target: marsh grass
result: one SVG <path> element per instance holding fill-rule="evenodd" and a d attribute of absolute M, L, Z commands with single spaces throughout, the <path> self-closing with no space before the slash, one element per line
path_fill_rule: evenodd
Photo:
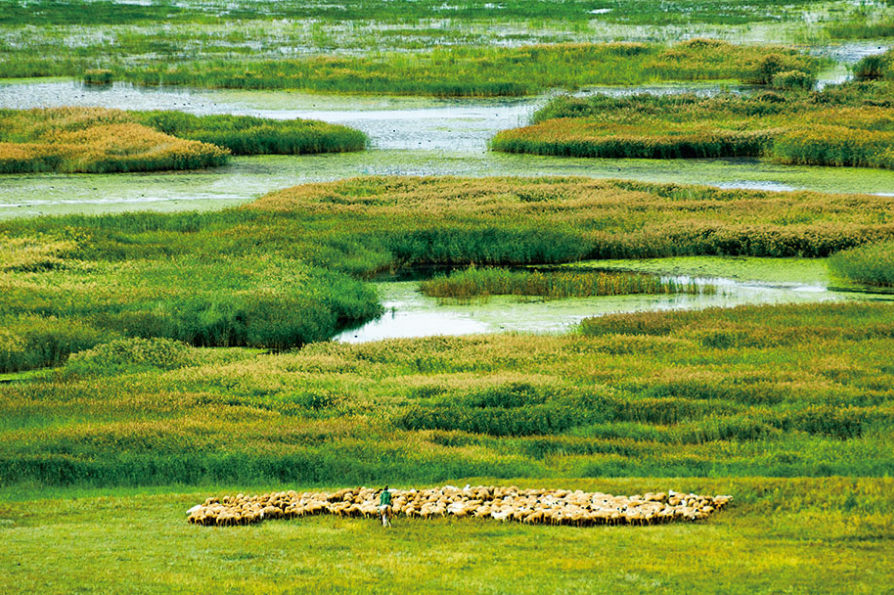
<path fill-rule="evenodd" d="M 420 290 L 425 295 L 453 301 L 469 301 L 475 298 L 480 300 L 495 295 L 512 295 L 553 299 L 639 294 L 673 294 L 682 293 L 699 294 L 716 292 L 716 286 L 679 282 L 654 276 L 632 273 L 571 273 L 516 271 L 500 268 L 477 268 L 473 267 L 420 282 Z"/>
<path fill-rule="evenodd" d="M 610 316 L 589 320 L 580 334 L 561 336 L 499 335 L 390 341 L 358 345 L 319 343 L 278 355 L 236 352 L 219 359 L 212 350 L 184 350 L 169 343 L 121 342 L 77 356 L 57 374 L 0 386 L 0 480 L 2 484 L 113 486 L 166 484 L 295 482 L 355 485 L 384 482 L 426 483 L 451 480 L 464 472 L 497 477 L 665 476 L 886 476 L 894 467 L 886 436 L 892 424 L 890 345 L 894 335 L 889 304 L 825 304 Z"/>
<path fill-rule="evenodd" d="M 886 287 L 894 287 L 894 242 L 883 242 L 841 252 L 833 256 L 829 261 L 832 271 L 845 278 L 862 284 Z"/>
<path fill-rule="evenodd" d="M 822 61 L 797 52 L 776 47 L 744 46 L 735 48 L 726 42 L 710 40 L 693 40 L 670 47 L 633 43 L 536 45 L 513 48 L 441 48 L 417 54 L 386 53 L 369 57 L 329 56 L 270 61 L 225 61 L 186 63 L 129 68 L 122 71 L 121 76 L 140 84 L 260 89 L 289 88 L 331 93 L 379 93 L 445 96 L 506 96 L 531 94 L 556 87 L 569 88 L 600 84 L 633 84 L 661 80 L 749 80 L 761 78 L 767 56 L 773 56 L 773 69 L 816 71 Z"/>
<path fill-rule="evenodd" d="M 244 116 L 213 115 L 198 116 L 172 111 L 134 112 L 96 108 L 54 108 L 26 110 L 0 110 L 0 173 L 26 173 L 52 171 L 71 173 L 103 173 L 176 169 L 194 169 L 226 164 L 230 154 L 300 154 L 364 150 L 368 142 L 366 134 L 348 127 L 309 120 L 280 121 Z"/>
<path fill-rule="evenodd" d="M 382 312 L 375 292 L 361 281 L 379 272 L 426 265 L 511 267 L 604 258 L 638 258 L 682 255 L 819 256 L 894 237 L 892 197 L 765 192 L 574 178 L 431 178 L 373 177 L 301 186 L 270 194 L 245 207 L 214 212 L 166 214 L 140 213 L 98 217 L 78 216 L 9 221 L 0 225 L 0 253 L 11 258 L 0 274 L 0 308 L 5 336 L 0 371 L 14 371 L 61 363 L 70 352 L 122 337 L 164 338 L 201 346 L 247 346 L 279 350 L 327 339 L 342 330 L 366 322 Z"/>
<path fill-rule="evenodd" d="M 729 95 L 707 98 L 691 95 L 668 97 L 638 96 L 619 98 L 604 97 L 555 99 L 534 115 L 532 125 L 499 133 L 490 142 L 491 149 L 506 152 L 578 157 L 618 158 L 690 158 L 763 157 L 785 164 L 894 168 L 894 129 L 891 125 L 888 101 L 883 99 L 889 90 L 886 83 L 875 85 L 850 85 L 814 93 L 764 93 L 749 97 Z M 797 89 L 810 82 L 801 73 L 781 72 L 773 77 L 780 87 Z"/>
<path fill-rule="evenodd" d="M 228 149 L 233 155 L 300 154 L 311 154 L 359 151 L 365 149 L 369 139 L 364 133 L 346 126 L 331 124 L 314 120 L 275 120 L 246 116 L 218 115 L 198 116 L 181 112 L 167 111 L 132 112 L 134 118 L 143 124 L 171 136 L 207 143 Z"/>
<path fill-rule="evenodd" d="M 96 108 L 55 108 L 27 110 L 0 110 L 0 173 L 29 173 L 55 171 L 70 173 L 102 173 L 180 169 L 194 169 L 221 165 L 227 162 L 229 152 L 214 145 L 175 138 L 134 122 L 124 111 Z"/>
<path fill-rule="evenodd" d="M 113 82 L 114 78 L 112 71 L 105 69 L 91 69 L 84 72 L 83 80 L 86 85 L 109 85 Z"/>
<path fill-rule="evenodd" d="M 894 80 L 894 52 L 890 51 L 883 54 L 870 55 L 863 58 L 853 67 L 854 76 L 856 80 L 861 81 L 886 80 L 890 81 Z"/>

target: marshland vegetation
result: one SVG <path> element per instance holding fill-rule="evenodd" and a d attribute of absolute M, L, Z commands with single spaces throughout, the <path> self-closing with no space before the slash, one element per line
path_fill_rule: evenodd
<path fill-rule="evenodd" d="M 850 476 L 885 477 L 894 469 L 888 434 L 894 420 L 891 396 L 891 304 L 860 303 L 719 309 L 606 316 L 587 320 L 579 333 L 558 336 L 506 335 L 398 340 L 364 344 L 315 343 L 295 352 L 272 355 L 249 350 L 186 349 L 174 341 L 130 339 L 83 353 L 61 368 L 27 380 L 1 385 L 0 476 L 1 485 L 104 486 L 286 482 L 302 484 L 353 485 L 386 482 L 417 485 L 465 476 L 552 478 L 627 476 L 650 477 Z"/>
<path fill-rule="evenodd" d="M 245 116 L 210 115 L 196 116 L 178 112 L 130 112 L 109 109 L 72 107 L 23 110 L 0 110 L 0 173 L 32 173 L 36 172 L 97 173 L 195 169 L 223 165 L 231 154 L 297 154 L 364 150 L 368 140 L 363 133 L 343 126 L 308 120 L 279 121 Z"/>
<path fill-rule="evenodd" d="M 498 151 L 563 156 L 609 158 L 694 158 L 763 157 L 784 164 L 894 168 L 894 131 L 890 116 L 890 87 L 888 83 L 852 83 L 815 92 L 800 89 L 800 73 L 779 71 L 769 77 L 778 84 L 797 88 L 745 96 L 726 94 L 706 98 L 691 94 L 672 96 L 639 95 L 624 97 L 595 96 L 583 98 L 559 97 L 534 114 L 531 126 L 500 132 L 491 142 L 491 148 Z"/>
<path fill-rule="evenodd" d="M 692 40 L 667 47 L 659 44 L 627 43 L 594 44 L 590 43 L 541 45 L 516 47 L 449 47 L 411 54 L 400 52 L 358 56 L 325 56 L 267 61 L 247 60 L 202 61 L 127 67 L 120 72 L 119 77 L 142 85 L 182 85 L 200 87 L 250 89 L 296 89 L 325 93 L 378 93 L 443 96 L 511 96 L 528 95 L 558 87 L 572 89 L 590 85 L 632 85 L 658 81 L 698 81 L 713 80 L 762 82 L 764 63 L 770 56 L 783 71 L 817 72 L 824 61 L 796 51 L 776 46 L 735 46 L 721 41 Z"/>
<path fill-rule="evenodd" d="M 370 320 L 382 311 L 376 295 L 363 281 L 382 271 L 426 265 L 457 266 L 507 266 L 560 263 L 588 259 L 697 255 L 790 256 L 819 257 L 894 237 L 894 197 L 765 192 L 574 178 L 438 178 L 372 177 L 301 186 L 272 193 L 244 207 L 216 212 L 48 218 L 13 220 L 0 225 L 4 263 L 0 278 L 4 346 L 0 351 L 0 371 L 14 371 L 60 363 L 72 352 L 123 337 L 161 337 L 203 346 L 244 346 L 283 349 L 331 337 L 344 328 Z"/>
<path fill-rule="evenodd" d="M 511 334 L 386 341 L 355 345 L 326 342 L 334 333 L 377 316 L 383 309 L 370 281 L 379 273 L 432 265 L 461 268 L 457 281 L 523 265 L 684 255 L 830 256 L 834 274 L 867 284 L 891 284 L 892 196 L 781 193 L 579 178 L 363 178 L 279 190 L 247 206 L 212 213 L 81 215 L 0 223 L 0 591 L 17 593 L 476 592 L 759 593 L 874 594 L 892 583 L 894 428 L 891 304 L 878 301 L 612 315 L 587 319 L 572 333 L 546 336 Z M 808 92 L 822 61 L 775 48 L 678 41 L 713 31 L 726 39 L 798 41 L 886 34 L 891 9 L 878 3 L 747 0 L 606 1 L 350 0 L 343 2 L 27 2 L 12 0 L 0 12 L 0 76 L 62 75 L 109 86 L 110 80 L 234 86 L 283 85 L 348 93 L 383 91 L 437 95 L 504 95 L 605 82 L 687 80 L 747 81 L 784 88 L 762 95 L 767 120 L 787 130 L 771 137 L 780 159 L 886 163 L 889 58 L 866 59 L 855 75 L 882 82 Z M 185 509 L 212 494 L 328 490 L 388 483 L 399 489 L 445 482 L 563 488 L 629 494 L 663 490 L 734 495 L 735 507 L 703 524 L 577 529 L 438 518 L 401 520 L 390 534 L 360 519 L 313 518 L 219 531 L 186 524 Z M 131 112 L 126 124 L 181 143 L 210 143 L 222 154 L 301 153 L 305 130 L 272 128 L 258 120 Z M 688 108 L 637 99 L 611 112 L 643 111 L 663 133 L 700 132 L 664 113 Z M 707 114 L 732 131 L 764 131 L 735 119 L 761 105 L 742 102 Z M 551 267 L 536 291 L 577 292 Z M 243 158 L 248 167 L 268 176 L 267 160 Z M 789 126 L 816 129 L 784 144 Z M 541 278 L 511 271 L 509 286 Z M 783 103 L 798 107 L 790 118 L 770 108 Z M 55 173 L 46 183 L 62 187 L 67 177 Z M 593 58 L 581 68 L 567 59 Z M 417 171 L 403 163 L 387 171 Z"/>
<path fill-rule="evenodd" d="M 420 291 L 425 295 L 448 300 L 467 301 L 474 299 L 484 300 L 493 295 L 514 295 L 524 297 L 540 297 L 546 299 L 558 299 L 570 297 L 586 297 L 641 294 L 675 294 L 680 293 L 699 294 L 716 292 L 716 286 L 691 282 L 685 283 L 670 279 L 662 279 L 656 276 L 634 273 L 588 272 L 546 272 L 513 270 L 502 268 L 484 268 L 470 267 L 450 274 L 438 276 L 421 282 Z"/>
<path fill-rule="evenodd" d="M 875 243 L 835 254 L 830 260 L 830 267 L 837 274 L 847 279 L 867 285 L 886 287 L 894 287 L 894 242 L 887 242 Z"/>

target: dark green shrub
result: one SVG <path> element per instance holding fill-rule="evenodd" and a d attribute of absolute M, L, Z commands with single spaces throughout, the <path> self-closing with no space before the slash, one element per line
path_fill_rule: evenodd
<path fill-rule="evenodd" d="M 793 70 L 779 72 L 773 75 L 771 86 L 776 89 L 787 90 L 803 90 L 805 91 L 813 89 L 817 81 L 816 75 L 802 71 Z"/>
<path fill-rule="evenodd" d="M 88 85 L 110 85 L 114 79 L 113 71 L 105 69 L 93 69 L 85 71 L 83 78 L 83 82 Z"/>

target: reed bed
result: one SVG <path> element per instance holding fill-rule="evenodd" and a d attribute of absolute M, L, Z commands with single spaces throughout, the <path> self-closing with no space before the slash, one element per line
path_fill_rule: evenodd
<path fill-rule="evenodd" d="M 195 259 L 183 257 L 171 260 L 146 260 L 127 263 L 89 263 L 68 260 L 69 267 L 50 273 L 11 273 L 0 279 L 4 295 L 2 316 L 6 346 L 0 352 L 0 370 L 7 372 L 58 364 L 70 353 L 121 337 L 162 338 L 198 345 L 223 347 L 242 346 L 284 349 L 326 339 L 344 327 L 370 319 L 381 312 L 374 291 L 355 280 L 297 262 L 261 258 Z"/>
<path fill-rule="evenodd" d="M 55 171 L 69 173 L 105 173 L 178 169 L 193 169 L 223 165 L 228 160 L 229 152 L 215 145 L 176 138 L 134 122 L 124 111 L 96 108 L 55 108 L 27 110 L 0 110 L 0 173 L 30 173 Z"/>
<path fill-rule="evenodd" d="M 133 117 L 143 124 L 164 133 L 175 137 L 207 143 L 228 149 L 233 155 L 284 154 L 311 154 L 361 151 L 367 147 L 369 139 L 363 132 L 349 127 L 313 120 L 275 120 L 246 116 L 218 115 L 199 116 L 173 111 L 155 111 L 151 112 L 134 112 Z"/>
<path fill-rule="evenodd" d="M 657 276 L 632 273 L 577 273 L 518 271 L 501 268 L 472 268 L 423 281 L 420 285 L 421 292 L 428 296 L 457 301 L 469 301 L 474 298 L 483 299 L 497 295 L 511 295 L 552 299 L 641 294 L 710 294 L 716 292 L 716 286 L 692 283 L 683 283 L 670 279 L 663 279 Z"/>
<path fill-rule="evenodd" d="M 460 488 L 453 486 L 425 489 L 391 490 L 393 501 L 387 511 L 389 516 L 427 520 L 444 517 L 540 524 L 586 527 L 605 525 L 651 525 L 675 522 L 691 522 L 703 520 L 720 511 L 732 500 L 732 496 L 685 494 L 671 491 L 622 496 L 577 490 L 547 489 L 520 490 L 516 487 L 479 486 Z M 270 519 L 291 519 L 324 514 L 352 518 L 379 518 L 378 491 L 366 487 L 328 492 L 276 492 L 253 496 L 239 494 L 235 496 L 210 497 L 190 510 L 188 523 L 210 526 L 233 526 L 251 524 Z"/>
<path fill-rule="evenodd" d="M 416 54 L 386 53 L 367 57 L 327 56 L 272 61 L 240 60 L 177 63 L 128 68 L 121 71 L 120 76 L 142 85 L 183 85 L 218 88 L 273 89 L 301 89 L 316 92 L 339 93 L 378 93 L 445 96 L 508 96 L 532 94 L 556 87 L 569 88 L 601 84 L 635 84 L 663 80 L 728 80 L 761 81 L 766 75 L 766 58 L 771 55 L 773 72 L 796 70 L 816 73 L 822 61 L 794 51 L 774 46 L 733 46 L 725 42 L 712 40 L 693 40 L 669 47 L 634 43 L 584 44 L 559 44 L 516 47 L 470 48 L 466 47 L 440 48 Z"/>
<path fill-rule="evenodd" d="M 111 70 L 105 69 L 91 69 L 84 72 L 83 81 L 87 85 L 96 85 L 100 86 L 105 85 L 109 85 L 114 81 L 114 76 Z"/>
<path fill-rule="evenodd" d="M 894 51 L 890 50 L 883 54 L 869 55 L 860 60 L 853 68 L 854 76 L 858 81 L 872 81 L 877 80 L 894 81 Z"/>
<path fill-rule="evenodd" d="M 504 152 L 599 158 L 687 158 L 764 157 L 784 164 L 894 168 L 894 129 L 891 124 L 887 99 L 888 84 L 855 85 L 812 93 L 765 93 L 750 97 L 727 95 L 710 98 L 687 96 L 656 98 L 648 96 L 621 98 L 558 98 L 535 114 L 532 125 L 499 133 L 490 142 L 491 149 Z M 805 79 L 794 73 L 783 73 L 775 77 L 780 86 L 797 88 Z"/>

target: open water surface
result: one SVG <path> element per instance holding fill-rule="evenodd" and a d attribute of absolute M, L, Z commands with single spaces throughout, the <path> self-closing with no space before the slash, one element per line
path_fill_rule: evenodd
<path fill-rule="evenodd" d="M 592 261 L 565 266 L 581 268 L 636 271 L 653 273 L 682 282 L 714 284 L 718 291 L 712 295 L 634 295 L 548 300 L 501 296 L 461 303 L 441 300 L 423 295 L 419 290 L 419 280 L 378 282 L 376 286 L 386 312 L 381 318 L 336 336 L 335 341 L 356 343 L 395 338 L 511 332 L 555 333 L 570 331 L 584 318 L 609 314 L 662 310 L 685 310 L 746 305 L 813 303 L 853 300 L 882 300 L 894 302 L 894 295 L 868 293 L 856 288 L 840 288 L 829 275 L 824 259 L 800 259 L 688 257 L 633 261 Z"/>

